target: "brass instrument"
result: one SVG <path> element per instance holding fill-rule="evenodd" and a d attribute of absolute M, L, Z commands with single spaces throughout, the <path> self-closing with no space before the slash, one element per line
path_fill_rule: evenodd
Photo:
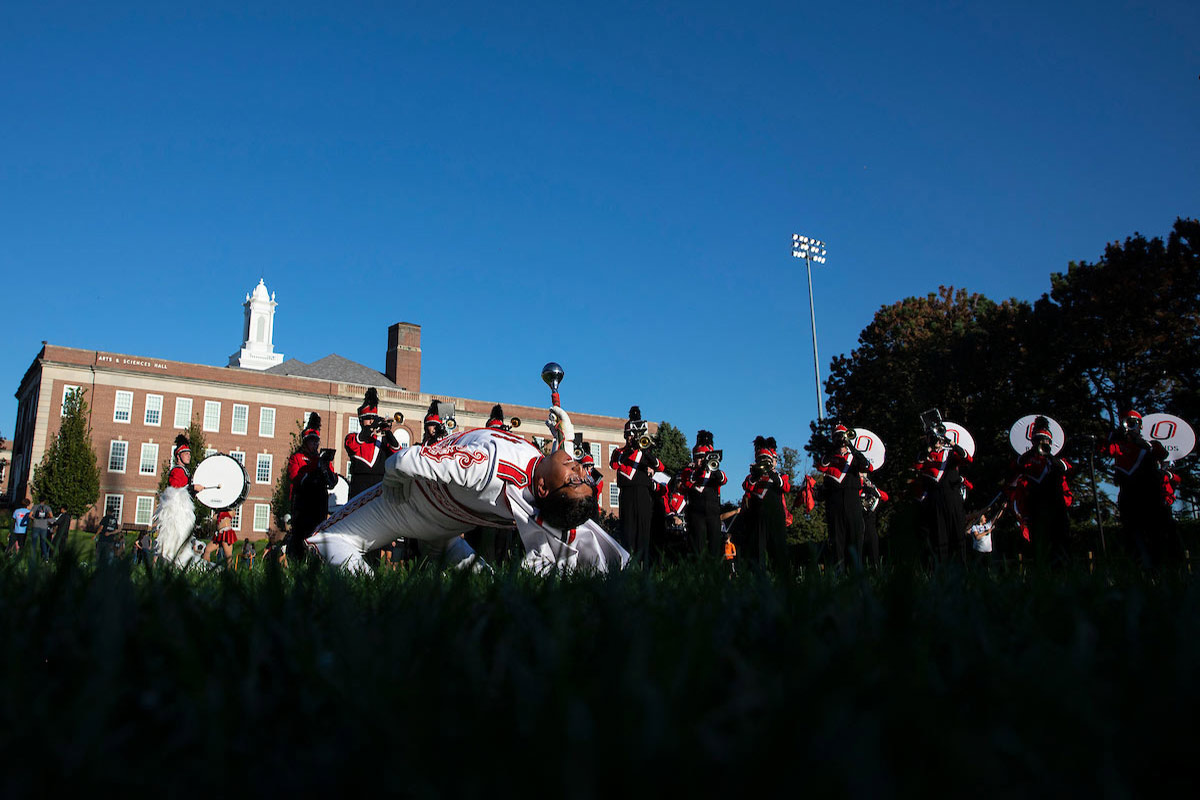
<path fill-rule="evenodd" d="M 400 412 L 394 412 L 393 419 L 396 424 L 402 424 L 404 420 L 404 415 Z"/>
<path fill-rule="evenodd" d="M 723 451 L 715 450 L 706 454 L 704 463 L 707 471 L 712 472 L 718 471 L 723 457 Z"/>
<path fill-rule="evenodd" d="M 636 441 L 637 449 L 644 450 L 649 449 L 654 443 L 653 438 L 647 434 L 642 434 Z"/>
<path fill-rule="evenodd" d="M 520 418 L 516 417 L 512 417 L 509 424 L 508 429 L 515 429 L 520 427 L 521 423 Z"/>

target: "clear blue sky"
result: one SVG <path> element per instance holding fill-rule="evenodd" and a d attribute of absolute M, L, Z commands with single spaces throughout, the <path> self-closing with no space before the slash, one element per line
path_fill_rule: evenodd
<path fill-rule="evenodd" d="M 830 261 L 814 273 L 822 377 L 833 354 L 849 352 L 879 306 L 950 283 L 992 296 L 1033 299 L 1048 289 L 1048 275 L 1136 231 L 1163 236 L 1177 216 L 1200 216 L 1200 3 L 1124 3 L 600 3 L 580 11 L 562 3 L 229 3 L 136 5 L 79 3 L 7 4 L 0 15 L 0 259 L 10 316 L 1 362 L 0 433 L 13 434 L 16 387 L 42 342 L 221 365 L 240 346 L 241 301 L 262 276 L 277 295 L 276 347 L 306 362 L 335 352 L 382 370 L 388 324 L 405 320 L 423 325 L 425 391 L 534 404 L 547 402 L 539 368 L 549 359 L 564 364 L 567 408 L 623 416 L 632 402 L 686 431 L 709 427 L 740 469 L 758 432 L 799 447 L 816 407 L 803 262 L 789 258 L 792 232 L 826 239 Z M 204 325 L 181 333 L 176 313 Z"/>

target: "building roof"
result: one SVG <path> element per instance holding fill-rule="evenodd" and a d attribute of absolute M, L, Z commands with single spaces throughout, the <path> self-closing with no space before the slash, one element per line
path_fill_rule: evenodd
<path fill-rule="evenodd" d="M 294 358 L 263 371 L 270 374 L 306 377 L 338 382 L 395 389 L 401 388 L 383 374 L 366 366 L 336 354 L 331 354 L 311 363 L 306 363 Z"/>

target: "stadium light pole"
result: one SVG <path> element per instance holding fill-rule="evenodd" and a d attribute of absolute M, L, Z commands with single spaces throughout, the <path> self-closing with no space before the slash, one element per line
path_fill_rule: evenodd
<path fill-rule="evenodd" d="M 807 272 L 814 358 L 814 368 L 818 414 L 818 422 L 823 421 L 823 406 L 820 379 L 814 304 L 811 271 L 811 265 L 814 260 L 819 264 L 824 264 L 826 260 L 826 246 L 824 242 L 804 235 L 794 234 L 792 242 L 792 256 L 805 259 Z"/>

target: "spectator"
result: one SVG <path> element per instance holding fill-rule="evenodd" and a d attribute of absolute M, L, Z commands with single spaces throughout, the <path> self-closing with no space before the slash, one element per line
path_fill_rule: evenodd
<path fill-rule="evenodd" d="M 152 556 L 154 544 L 152 537 L 148 529 L 140 535 L 135 542 L 135 564 L 144 564 L 148 567 L 152 562 Z"/>
<path fill-rule="evenodd" d="M 19 553 L 25 542 L 30 511 L 29 506 L 29 500 L 25 498 L 20 506 L 13 513 L 14 526 L 5 552 Z"/>
<path fill-rule="evenodd" d="M 244 540 L 244 541 L 241 553 L 241 561 L 245 564 L 247 571 L 252 571 L 255 554 L 255 548 L 249 539 Z"/>
<path fill-rule="evenodd" d="M 50 551 L 49 538 L 49 529 L 52 522 L 55 518 L 55 514 L 51 506 L 40 500 L 30 511 L 28 527 L 31 549 L 36 547 L 36 551 L 43 560 L 48 560 Z"/>
<path fill-rule="evenodd" d="M 65 505 L 60 505 L 60 510 L 58 515 L 55 520 L 55 529 L 51 543 L 53 548 L 56 553 L 62 553 L 68 546 L 68 541 L 72 518 Z"/>
<path fill-rule="evenodd" d="M 93 537 L 97 563 L 108 559 L 113 553 L 114 545 L 120 525 L 116 513 L 107 509 L 105 514 L 100 521 L 98 531 Z"/>

